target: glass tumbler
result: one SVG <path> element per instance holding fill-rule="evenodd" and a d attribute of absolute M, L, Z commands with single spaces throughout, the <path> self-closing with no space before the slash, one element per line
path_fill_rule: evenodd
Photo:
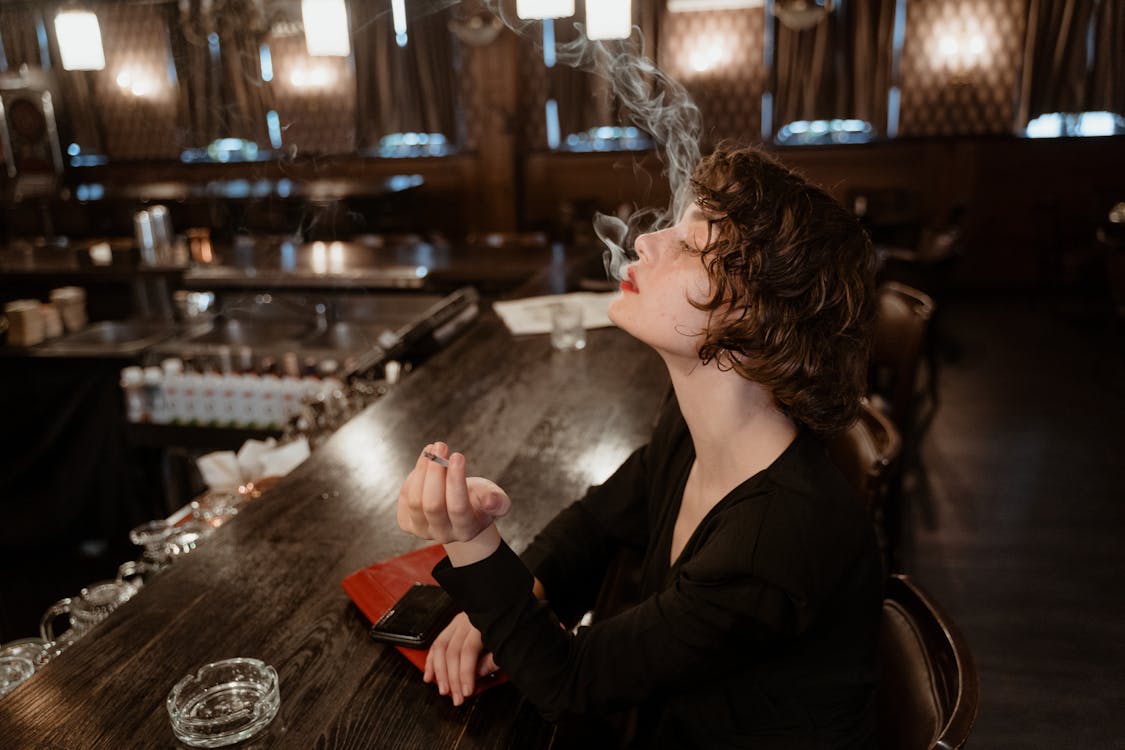
<path fill-rule="evenodd" d="M 583 323 L 583 311 L 579 305 L 568 303 L 557 303 L 550 306 L 551 322 L 551 344 L 557 350 L 563 351 L 583 349 L 586 345 L 586 335 Z"/>

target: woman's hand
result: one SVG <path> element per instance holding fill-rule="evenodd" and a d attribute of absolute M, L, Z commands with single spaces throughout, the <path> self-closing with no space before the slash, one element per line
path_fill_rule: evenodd
<path fill-rule="evenodd" d="M 449 695 L 454 705 L 459 706 L 474 691 L 477 678 L 491 674 L 498 669 L 491 653 L 484 650 L 480 632 L 471 623 L 466 614 L 462 612 L 453 618 L 450 624 L 440 633 L 431 646 L 427 656 L 424 674 L 424 682 L 436 682 L 441 695 Z"/>
<path fill-rule="evenodd" d="M 447 445 L 441 442 L 428 445 L 419 457 L 414 468 L 403 483 L 398 500 L 397 517 L 401 529 L 424 539 L 437 541 L 446 544 L 472 541 L 492 526 L 494 519 L 505 515 L 510 509 L 511 503 L 507 494 L 492 481 L 478 477 L 466 477 L 466 459 L 461 453 L 449 454 Z M 425 457 L 425 450 L 449 461 L 449 469 Z"/>

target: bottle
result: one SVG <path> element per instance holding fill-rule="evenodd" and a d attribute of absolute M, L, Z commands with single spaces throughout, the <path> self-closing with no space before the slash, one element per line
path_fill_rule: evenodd
<path fill-rule="evenodd" d="M 233 426 L 239 422 L 239 409 L 237 409 L 237 399 L 239 399 L 239 383 L 240 377 L 229 372 L 218 377 L 218 413 L 217 417 L 219 425 L 225 426 Z"/>
<path fill-rule="evenodd" d="M 258 426 L 258 394 L 260 382 L 260 378 L 253 373 L 239 375 L 236 385 L 235 408 L 235 423 L 244 427 L 253 428 Z"/>
<path fill-rule="evenodd" d="M 199 411 L 197 417 L 201 425 L 215 426 L 219 420 L 219 384 L 220 376 L 211 371 L 200 376 L 199 402 Z"/>
<path fill-rule="evenodd" d="M 201 386 L 200 380 L 202 376 L 194 372 L 185 372 L 181 377 L 181 397 L 180 422 L 187 425 L 197 423 L 202 413 L 201 407 L 199 402 Z"/>
<path fill-rule="evenodd" d="M 164 385 L 163 392 L 166 423 L 179 423 L 184 421 L 183 390 L 183 362 L 176 358 L 169 358 L 162 361 L 163 379 Z"/>
<path fill-rule="evenodd" d="M 125 397 L 126 415 L 129 422 L 136 423 L 144 421 L 146 417 L 145 408 L 145 402 L 143 389 L 144 385 L 144 374 L 142 368 L 135 366 L 125 367 L 121 372 L 120 384 Z"/>
<path fill-rule="evenodd" d="M 169 418 L 164 393 L 163 372 L 160 367 L 151 366 L 145 368 L 143 372 L 143 386 L 144 402 L 149 421 L 158 424 L 166 424 Z"/>

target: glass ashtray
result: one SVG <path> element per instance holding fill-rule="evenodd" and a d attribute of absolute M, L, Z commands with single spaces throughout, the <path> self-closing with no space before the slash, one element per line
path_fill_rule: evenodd
<path fill-rule="evenodd" d="M 233 658 L 208 664 L 181 679 L 172 689 L 167 698 L 166 704 L 175 736 L 189 746 L 208 748 L 223 747 L 252 737 L 268 725 L 276 715 L 280 704 L 278 677 L 275 669 L 259 660 L 250 658 Z"/>
<path fill-rule="evenodd" d="M 132 529 L 129 533 L 129 537 L 132 543 L 141 547 L 149 547 L 160 544 L 175 529 L 165 520 L 161 519 L 147 522 Z"/>
<path fill-rule="evenodd" d="M 35 669 L 33 662 L 27 658 L 20 656 L 2 656 L 0 660 L 0 698 L 13 690 L 33 673 Z"/>
<path fill-rule="evenodd" d="M 236 492 L 220 491 L 212 491 L 191 502 L 192 514 L 193 519 L 209 526 L 217 528 L 239 512 L 240 508 L 246 501 L 246 497 Z"/>

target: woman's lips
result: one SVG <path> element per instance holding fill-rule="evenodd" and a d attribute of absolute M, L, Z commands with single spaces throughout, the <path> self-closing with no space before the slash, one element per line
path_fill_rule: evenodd
<path fill-rule="evenodd" d="M 624 291 L 634 293 L 638 293 L 638 289 L 635 278 L 634 270 L 632 266 L 631 266 L 626 269 L 626 279 L 621 281 L 620 286 L 621 290 Z"/>

